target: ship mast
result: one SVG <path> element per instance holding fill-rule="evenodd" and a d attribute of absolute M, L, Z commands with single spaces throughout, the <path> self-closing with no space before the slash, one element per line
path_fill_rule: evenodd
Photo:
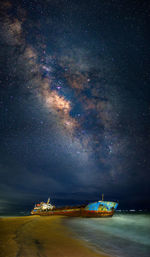
<path fill-rule="evenodd" d="M 47 206 L 49 204 L 50 200 L 50 198 L 48 198 L 47 202 Z"/>
<path fill-rule="evenodd" d="M 102 194 L 102 201 L 104 201 L 104 194 Z"/>

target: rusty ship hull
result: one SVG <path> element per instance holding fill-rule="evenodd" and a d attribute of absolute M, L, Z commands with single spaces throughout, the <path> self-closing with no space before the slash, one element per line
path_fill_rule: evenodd
<path fill-rule="evenodd" d="M 84 205 L 80 206 L 68 207 L 70 206 L 58 208 L 54 207 L 50 209 L 44 209 L 43 210 L 42 205 L 39 204 L 39 207 L 35 207 L 31 212 L 32 215 L 49 216 L 55 215 L 59 215 L 75 217 L 83 217 L 87 218 L 94 217 L 94 218 L 99 217 L 112 217 L 118 205 L 118 203 L 117 202 L 113 202 L 105 201 L 101 200 L 101 201 L 90 203 L 88 205 L 82 206 Z"/>
<path fill-rule="evenodd" d="M 81 208 L 79 207 L 72 208 L 68 208 L 64 207 L 65 208 L 57 208 L 53 210 L 42 211 L 38 210 L 40 211 L 36 211 L 32 210 L 31 213 L 33 215 L 47 216 L 58 215 L 68 216 L 75 217 L 79 217 L 81 212 Z"/>
<path fill-rule="evenodd" d="M 81 217 L 90 218 L 90 217 L 94 218 L 107 217 L 112 217 L 114 215 L 114 211 L 93 211 L 81 210 Z"/>

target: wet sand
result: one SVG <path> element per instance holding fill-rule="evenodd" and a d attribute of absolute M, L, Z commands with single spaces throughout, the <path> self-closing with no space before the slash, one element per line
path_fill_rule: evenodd
<path fill-rule="evenodd" d="M 74 238 L 72 232 L 62 224 L 62 219 L 67 217 L 53 216 L 46 217 L 34 216 L 28 216 L 26 217 L 20 217 L 0 218 L 0 256 L 3 257 L 106 257 L 106 255 L 104 254 L 97 253 L 80 240 Z"/>

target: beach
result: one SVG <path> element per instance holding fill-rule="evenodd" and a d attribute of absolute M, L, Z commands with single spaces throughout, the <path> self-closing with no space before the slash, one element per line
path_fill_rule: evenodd
<path fill-rule="evenodd" d="M 73 232 L 68 229 L 63 223 L 63 219 L 67 219 L 67 217 L 55 216 L 39 217 L 41 216 L 27 216 L 23 217 L 8 217 L 0 218 L 0 249 L 1 257 L 57 257 L 92 257 L 106 257 L 106 254 L 96 252 L 92 249 L 84 242 L 75 238 Z"/>

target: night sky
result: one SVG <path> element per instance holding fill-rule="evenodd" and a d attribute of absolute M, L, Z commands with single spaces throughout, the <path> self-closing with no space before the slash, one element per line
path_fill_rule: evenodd
<path fill-rule="evenodd" d="M 58 203 L 74 203 L 95 201 L 100 199 L 103 192 L 106 200 L 119 200 L 121 208 L 148 208 L 150 204 L 150 50 L 150 35 L 149 31 L 150 9 L 149 1 L 129 0 L 43 0 L 12 0 L 1 2 L 0 27 L 0 164 L 0 211 L 5 212 L 17 206 L 31 205 L 41 200 L 46 200 L 50 196 L 53 204 Z"/>

